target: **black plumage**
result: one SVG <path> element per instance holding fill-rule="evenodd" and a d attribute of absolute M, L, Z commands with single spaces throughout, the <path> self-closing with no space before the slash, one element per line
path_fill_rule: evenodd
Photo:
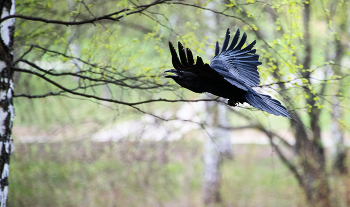
<path fill-rule="evenodd" d="M 221 51 L 218 42 L 216 44 L 215 55 L 210 64 L 204 64 L 202 58 L 197 56 L 197 60 L 195 64 L 191 50 L 187 48 L 185 49 L 179 41 L 178 46 L 180 60 L 178 57 L 176 51 L 171 42 L 169 42 L 170 51 L 172 56 L 172 63 L 175 69 L 164 71 L 174 73 L 165 77 L 172 79 L 183 87 L 197 93 L 208 92 L 221 97 L 229 99 L 228 104 L 235 107 L 237 104 L 246 102 L 254 107 L 275 115 L 280 115 L 286 117 L 291 118 L 285 107 L 278 101 L 267 95 L 257 93 L 250 87 L 257 87 L 260 82 L 259 73 L 256 67 L 262 63 L 259 60 L 259 56 L 253 48 L 256 42 L 254 41 L 246 47 L 242 49 L 248 36 L 244 33 L 240 41 L 239 40 L 240 33 L 238 29 L 236 33 L 230 45 L 229 46 L 230 36 L 230 32 L 228 28 Z"/>

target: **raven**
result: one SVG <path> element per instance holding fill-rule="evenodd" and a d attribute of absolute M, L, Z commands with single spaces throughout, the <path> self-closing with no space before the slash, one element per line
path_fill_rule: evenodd
<path fill-rule="evenodd" d="M 174 73 L 164 77 L 171 78 L 177 83 L 183 87 L 188 89 L 196 93 L 208 92 L 221 97 L 228 99 L 228 105 L 235 106 L 240 103 L 246 102 L 256 108 L 277 116 L 281 115 L 285 117 L 291 118 L 285 107 L 278 101 L 271 98 L 271 96 L 258 93 L 250 87 L 258 87 L 260 81 L 259 74 L 256 67 L 262 63 L 258 61 L 259 57 L 253 48 L 256 42 L 255 40 L 243 49 L 242 48 L 248 36 L 244 33 L 239 43 L 240 30 L 238 29 L 230 45 L 230 31 L 228 28 L 226 34 L 221 52 L 218 41 L 216 44 L 215 55 L 210 64 L 204 64 L 202 58 L 198 56 L 195 64 L 192 52 L 189 48 L 184 48 L 179 41 L 178 47 L 180 59 L 178 57 L 176 51 L 171 42 L 169 42 L 170 51 L 172 56 L 172 63 L 175 69 L 166 70 L 165 72 L 169 72 Z"/>

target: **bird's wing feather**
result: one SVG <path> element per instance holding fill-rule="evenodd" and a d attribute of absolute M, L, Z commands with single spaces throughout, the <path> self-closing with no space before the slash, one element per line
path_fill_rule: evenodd
<path fill-rule="evenodd" d="M 180 59 L 179 58 L 174 47 L 170 41 L 169 45 L 172 57 L 172 62 L 175 69 L 181 71 L 186 71 L 194 73 L 204 79 L 208 79 L 212 80 L 223 81 L 224 78 L 217 71 L 213 69 L 207 64 L 204 63 L 201 57 L 197 56 L 197 60 L 195 64 L 194 59 L 192 52 L 188 47 L 185 51 L 185 49 L 179 41 L 178 46 L 178 47 Z"/>
<path fill-rule="evenodd" d="M 171 43 L 172 42 L 169 42 L 169 46 L 172 58 L 172 63 L 175 69 L 177 70 L 181 70 L 181 69 L 183 66 L 180 61 L 178 57 L 175 49 Z"/>
<path fill-rule="evenodd" d="M 278 116 L 280 115 L 286 117 L 291 118 L 288 112 L 284 106 L 278 101 L 276 100 L 271 98 L 271 96 L 263 94 L 260 94 L 253 90 L 254 89 L 249 88 L 245 96 L 247 102 L 252 106 L 259 109 L 275 115 Z"/>
<path fill-rule="evenodd" d="M 185 49 L 179 41 L 178 47 L 180 58 L 178 57 L 175 49 L 171 42 L 169 42 L 169 45 L 172 57 L 172 61 L 173 65 L 176 70 L 192 72 L 199 76 L 204 80 L 207 79 L 211 81 L 223 81 L 225 80 L 239 88 L 246 91 L 248 90 L 246 84 L 236 76 L 226 69 L 220 65 L 216 65 L 216 68 L 214 69 L 209 65 L 204 63 L 201 57 L 197 56 L 197 60 L 194 65 L 193 55 L 190 49 L 186 47 L 186 54 Z M 226 47 L 228 46 L 229 36 L 228 36 L 225 46 Z M 241 65 L 245 64 L 244 62 L 240 62 Z M 237 65 L 241 68 L 242 66 Z"/>
<path fill-rule="evenodd" d="M 210 64 L 211 68 L 217 70 L 229 72 L 232 76 L 228 76 L 231 80 L 233 75 L 236 80 L 244 83 L 249 86 L 254 87 L 258 86 L 260 81 L 259 74 L 257 70 L 257 66 L 262 64 L 258 60 L 260 56 L 255 54 L 256 50 L 252 49 L 257 41 L 254 41 L 246 47 L 242 49 L 247 37 L 245 33 L 243 35 L 240 41 L 238 42 L 240 32 L 238 29 L 228 49 L 226 49 L 229 43 L 230 36 L 230 32 L 228 28 L 223 45 L 221 53 L 217 42 L 215 56 Z M 220 73 L 224 74 L 223 72 Z"/>
<path fill-rule="evenodd" d="M 208 64 L 208 67 L 212 70 L 217 71 L 219 75 L 220 75 L 227 81 L 233 85 L 245 91 L 249 90 L 248 89 L 247 85 L 239 79 L 237 79 L 235 75 L 234 75 L 230 72 L 223 66 L 222 65 L 218 65 L 213 69 L 211 65 L 209 66 Z"/>

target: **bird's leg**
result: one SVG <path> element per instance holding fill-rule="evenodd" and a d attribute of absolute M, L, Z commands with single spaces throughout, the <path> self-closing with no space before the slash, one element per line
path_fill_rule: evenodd
<path fill-rule="evenodd" d="M 233 107 L 237 106 L 240 102 L 236 100 L 229 99 L 227 103 L 229 106 L 233 106 Z"/>

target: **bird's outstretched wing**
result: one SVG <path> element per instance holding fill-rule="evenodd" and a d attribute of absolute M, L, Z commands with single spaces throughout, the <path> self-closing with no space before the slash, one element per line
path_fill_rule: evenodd
<path fill-rule="evenodd" d="M 186 71 L 194 73 L 199 76 L 203 79 L 208 79 L 212 80 L 223 81 L 224 78 L 215 70 L 210 67 L 209 65 L 204 63 L 201 57 L 197 56 L 197 58 L 196 62 L 194 62 L 194 58 L 192 53 L 190 49 L 188 48 L 185 49 L 179 41 L 178 43 L 178 47 L 180 59 L 179 58 L 174 47 L 171 42 L 169 42 L 169 46 L 172 57 L 172 63 L 175 69 L 179 71 Z"/>
<path fill-rule="evenodd" d="M 259 73 L 257 70 L 257 66 L 262 64 L 258 60 L 260 56 L 255 54 L 256 50 L 252 49 L 256 42 L 255 40 L 250 44 L 246 47 L 242 49 L 242 48 L 248 36 L 244 33 L 240 41 L 238 41 L 240 35 L 240 31 L 238 29 L 237 31 L 230 45 L 229 46 L 230 36 L 230 31 L 228 28 L 226 34 L 224 41 L 221 52 L 218 42 L 216 43 L 215 56 L 211 62 L 210 66 L 217 71 L 228 81 L 232 84 L 242 89 L 247 91 L 247 87 L 243 85 L 254 87 L 258 86 L 260 81 L 259 77 Z"/>
<path fill-rule="evenodd" d="M 280 116 L 291 118 L 287 110 L 279 101 L 272 98 L 268 95 L 258 93 L 251 88 L 248 88 L 248 90 L 245 96 L 246 101 L 252 106 L 259 109 L 269 113 L 277 116 L 282 115 Z"/>

